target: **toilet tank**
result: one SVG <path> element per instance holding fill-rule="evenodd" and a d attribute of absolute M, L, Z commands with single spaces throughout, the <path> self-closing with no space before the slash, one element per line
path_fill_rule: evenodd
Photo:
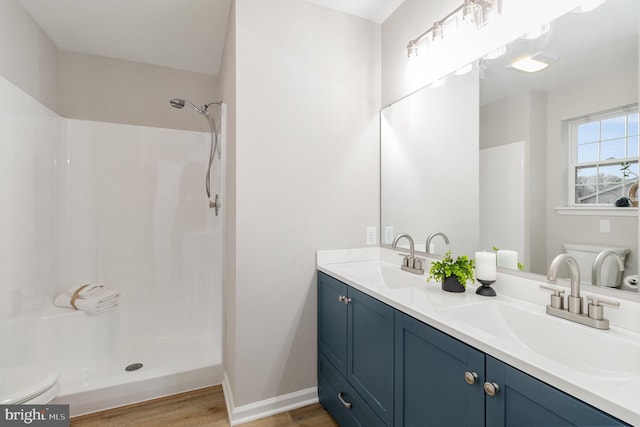
<path fill-rule="evenodd" d="M 584 244 L 566 243 L 564 245 L 565 252 L 575 258 L 579 266 L 581 281 L 583 283 L 592 284 L 592 266 L 596 257 L 602 250 L 611 249 L 617 252 L 624 263 L 629 252 L 628 248 Z M 619 271 L 614 259 L 610 256 L 605 259 L 602 266 L 601 277 L 600 282 L 602 286 L 615 287 L 619 287 L 624 273 Z"/>

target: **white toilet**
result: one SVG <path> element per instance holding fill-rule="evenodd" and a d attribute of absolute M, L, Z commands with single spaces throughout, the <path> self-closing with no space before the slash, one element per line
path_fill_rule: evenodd
<path fill-rule="evenodd" d="M 581 283 L 592 284 L 592 266 L 596 257 L 602 250 L 611 249 L 618 253 L 624 263 L 630 251 L 626 248 L 607 246 L 600 246 L 583 244 L 565 243 L 564 246 L 565 252 L 575 258 L 578 263 L 579 267 Z M 619 271 L 618 267 L 613 258 L 607 257 L 604 261 L 602 266 L 600 283 L 604 286 L 611 287 L 619 287 L 624 273 Z"/>
<path fill-rule="evenodd" d="M 58 373 L 54 370 L 48 368 L 33 366 L 23 366 L 19 367 L 0 368 L 0 405 L 23 404 L 47 404 L 52 402 L 57 396 L 59 390 L 58 379 Z"/>

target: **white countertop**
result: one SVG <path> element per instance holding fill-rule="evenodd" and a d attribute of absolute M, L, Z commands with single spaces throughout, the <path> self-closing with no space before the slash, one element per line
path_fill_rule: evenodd
<path fill-rule="evenodd" d="M 317 255 L 317 269 L 359 290 L 504 362 L 592 405 L 632 425 L 640 425 L 640 333 L 636 332 L 640 324 L 640 304 L 622 300 L 620 310 L 605 308 L 605 318 L 609 318 L 612 326 L 609 330 L 599 330 L 545 314 L 545 308 L 550 295 L 537 289 L 542 282 L 498 273 L 498 279 L 493 286 L 498 293 L 498 297 L 483 297 L 475 294 L 475 287 L 467 286 L 466 292 L 458 294 L 442 291 L 439 283 L 425 281 L 427 277 L 401 271 L 399 258 L 396 251 L 376 247 L 350 250 L 319 251 Z"/>

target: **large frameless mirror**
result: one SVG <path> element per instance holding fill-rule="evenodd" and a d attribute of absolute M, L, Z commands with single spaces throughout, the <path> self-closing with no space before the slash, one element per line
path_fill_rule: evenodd
<path fill-rule="evenodd" d="M 611 0 L 589 13 L 568 13 L 542 28 L 510 43 L 501 57 L 492 59 L 479 58 L 473 74 L 449 77 L 443 87 L 427 87 L 382 110 L 381 173 L 381 241 L 388 245 L 393 234 L 405 232 L 413 236 L 419 249 L 442 255 L 447 250 L 471 255 L 478 250 L 507 249 L 515 252 L 525 271 L 545 275 L 550 260 L 559 253 L 570 252 L 588 264 L 602 248 L 614 248 L 626 262 L 623 275 L 612 273 L 613 259 L 605 260 L 601 284 L 634 291 L 633 278 L 638 272 L 638 229 L 637 208 L 633 207 L 638 175 L 638 38 L 640 2 L 632 0 Z M 449 236 L 448 246 L 440 237 L 433 239 L 431 248 L 424 248 L 427 235 L 441 231 Z M 590 264 L 581 271 L 583 283 L 591 283 Z"/>

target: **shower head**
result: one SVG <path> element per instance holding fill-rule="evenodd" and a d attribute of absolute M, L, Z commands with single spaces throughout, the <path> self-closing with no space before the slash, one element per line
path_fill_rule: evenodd
<path fill-rule="evenodd" d="M 180 109 L 182 109 L 185 105 L 185 103 L 186 101 L 182 99 L 171 99 L 170 101 L 170 105 L 175 108 Z"/>
<path fill-rule="evenodd" d="M 192 103 L 183 99 L 176 98 L 170 100 L 170 105 L 175 108 L 180 109 L 184 108 L 185 104 L 190 106 L 197 111 L 202 114 L 206 114 L 206 107 L 208 107 L 209 106 L 198 107 Z"/>

